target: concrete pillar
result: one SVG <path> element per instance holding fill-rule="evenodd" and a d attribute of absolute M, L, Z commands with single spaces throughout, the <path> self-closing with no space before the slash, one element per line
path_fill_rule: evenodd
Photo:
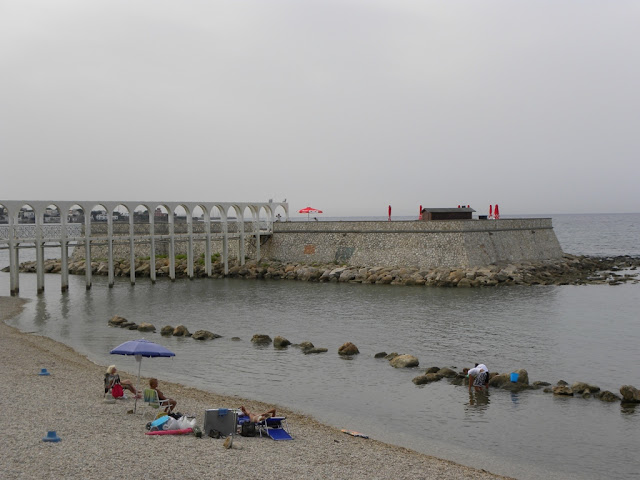
<path fill-rule="evenodd" d="M 223 249 L 222 254 L 224 269 L 224 274 L 225 276 L 229 274 L 229 265 L 228 261 L 229 253 L 229 248 L 228 243 L 229 237 L 227 220 L 225 219 L 222 224 L 223 240 Z"/>
<path fill-rule="evenodd" d="M 238 257 L 240 266 L 245 264 L 245 240 L 244 223 L 244 219 L 241 215 L 237 220 L 237 225 L 239 230 L 238 249 Z"/>
<path fill-rule="evenodd" d="M 64 292 L 68 291 L 69 285 L 69 277 L 68 254 L 67 226 L 67 215 L 60 212 L 61 222 L 61 268 L 61 291 Z"/>
<path fill-rule="evenodd" d="M 187 217 L 188 240 L 187 255 L 187 272 L 189 279 L 193 280 L 194 276 L 194 269 L 193 246 L 193 219 L 191 213 Z"/>
<path fill-rule="evenodd" d="M 170 238 L 169 249 L 169 276 L 171 281 L 175 281 L 175 227 L 174 223 L 173 212 L 169 212 L 169 234 Z"/>
<path fill-rule="evenodd" d="M 254 232 L 256 243 L 256 262 L 259 262 L 260 258 L 260 227 L 259 214 L 254 220 L 253 224 Z"/>
<path fill-rule="evenodd" d="M 68 253 L 68 244 L 67 240 L 63 240 L 61 244 L 61 291 L 64 292 L 68 291 L 69 287 L 69 276 Z"/>
<path fill-rule="evenodd" d="M 44 281 L 44 244 L 42 236 L 42 220 L 40 217 L 40 212 L 37 212 L 36 217 L 36 222 L 35 226 L 36 230 L 35 240 L 36 258 L 37 287 L 37 293 L 39 294 L 43 293 L 45 288 Z"/>
<path fill-rule="evenodd" d="M 131 210 L 129 218 L 129 237 L 130 243 L 129 241 L 130 247 L 130 279 L 131 285 L 135 285 L 135 265 L 134 232 L 134 212 Z"/>
<path fill-rule="evenodd" d="M 114 273 L 113 250 L 113 221 L 111 212 L 107 212 L 108 220 L 108 232 L 107 236 L 108 254 L 108 285 L 111 289 L 114 285 Z"/>
<path fill-rule="evenodd" d="M 150 267 L 150 277 L 152 284 L 156 284 L 156 267 L 155 238 L 155 233 L 154 212 L 149 212 L 149 217 L 150 225 L 149 223 L 150 245 L 150 261 L 149 259 Z"/>
<path fill-rule="evenodd" d="M 209 218 L 205 222 L 206 233 L 205 248 L 205 268 L 207 277 L 211 277 L 212 273 L 211 254 L 211 223 Z"/>
<path fill-rule="evenodd" d="M 90 212 L 84 212 L 85 222 L 85 241 L 84 239 L 85 247 L 85 274 L 86 290 L 91 289 L 92 283 L 92 269 L 91 262 L 92 264 L 91 253 L 91 243 L 90 239 L 91 235 L 91 216 Z"/>
<path fill-rule="evenodd" d="M 15 229 L 12 217 L 9 220 L 9 244 L 10 266 L 10 296 L 17 296 L 19 292 L 19 262 L 18 243 L 16 242 Z"/>

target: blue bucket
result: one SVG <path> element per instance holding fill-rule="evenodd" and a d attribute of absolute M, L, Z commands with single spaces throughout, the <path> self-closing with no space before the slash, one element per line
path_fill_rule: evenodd
<path fill-rule="evenodd" d="M 510 381 L 514 383 L 518 381 L 519 375 L 519 374 L 514 372 L 510 374 Z"/>

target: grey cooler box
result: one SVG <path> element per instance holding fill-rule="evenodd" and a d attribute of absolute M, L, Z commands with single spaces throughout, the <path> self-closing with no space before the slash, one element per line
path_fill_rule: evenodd
<path fill-rule="evenodd" d="M 221 435 L 226 436 L 236 433 L 237 425 L 237 414 L 235 409 L 207 409 L 205 412 L 203 435 L 210 435 L 211 430 L 219 431 Z"/>

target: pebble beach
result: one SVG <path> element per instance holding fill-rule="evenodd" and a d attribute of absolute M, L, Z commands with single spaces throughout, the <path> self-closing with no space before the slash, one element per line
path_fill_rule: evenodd
<path fill-rule="evenodd" d="M 392 479 L 494 479 L 503 477 L 370 439 L 352 437 L 300 413 L 276 406 L 279 415 L 286 416 L 295 440 L 277 442 L 268 438 L 235 436 L 231 449 L 224 448 L 224 439 L 197 438 L 193 435 L 147 436 L 145 426 L 150 417 L 128 413 L 135 406 L 133 397 L 111 403 L 104 401 L 102 379 L 107 366 L 95 364 L 69 347 L 44 337 L 20 331 L 5 324 L 6 320 L 19 313 L 27 300 L 13 297 L 0 297 L 0 396 L 5 415 L 0 437 L 0 470 L 4 479 L 44 478 L 49 479 L 75 478 L 90 479 L 131 478 L 167 479 L 221 476 L 232 479 L 259 477 L 286 479 Z M 205 409 L 210 408 L 238 408 L 241 404 L 254 411 L 263 411 L 274 406 L 236 397 L 224 396 L 160 380 L 161 391 L 178 401 L 177 411 L 196 415 L 197 425 L 202 426 Z M 43 442 L 48 432 L 54 430 L 61 441 Z M 135 380 L 133 376 L 120 371 L 121 377 Z M 38 375 L 44 367 L 51 375 Z"/>

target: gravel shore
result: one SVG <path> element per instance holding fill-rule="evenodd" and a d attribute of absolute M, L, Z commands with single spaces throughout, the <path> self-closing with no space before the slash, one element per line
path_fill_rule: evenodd
<path fill-rule="evenodd" d="M 25 300 L 11 297 L 0 297 L 0 398 L 5 412 L 0 438 L 0 472 L 4 479 L 31 478 L 61 479 L 65 478 L 100 479 L 142 478 L 159 479 L 214 477 L 237 479 L 253 478 L 296 479 L 487 479 L 506 478 L 369 439 L 351 437 L 301 414 L 278 408 L 278 413 L 287 416 L 295 440 L 277 442 L 267 438 L 248 438 L 236 436 L 231 449 L 224 449 L 223 439 L 197 438 L 193 435 L 171 436 L 148 436 L 144 434 L 148 418 L 126 413 L 133 408 L 133 398 L 107 404 L 103 399 L 102 379 L 106 367 L 94 364 L 68 347 L 44 337 L 21 332 L 3 322 L 19 313 Z M 160 389 L 178 401 L 178 411 L 197 414 L 197 424 L 201 426 L 206 408 L 236 408 L 243 404 L 256 411 L 273 407 L 236 397 L 227 397 L 160 380 Z M 49 430 L 55 430 L 62 441 L 55 443 L 42 441 Z M 51 376 L 39 376 L 40 368 L 47 368 Z"/>

